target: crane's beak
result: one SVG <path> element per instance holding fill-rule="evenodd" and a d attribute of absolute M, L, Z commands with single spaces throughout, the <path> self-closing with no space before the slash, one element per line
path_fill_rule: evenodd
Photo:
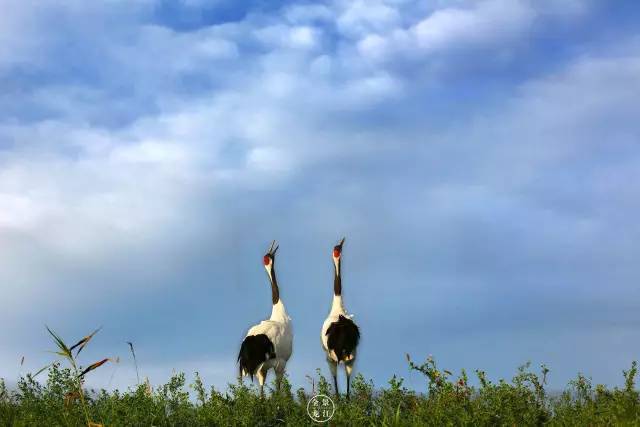
<path fill-rule="evenodd" d="M 344 241 L 345 241 L 345 237 L 343 237 L 337 245 L 338 247 L 342 248 Z"/>
<path fill-rule="evenodd" d="M 271 245 L 268 250 L 267 253 L 272 256 L 274 256 L 279 246 L 280 245 L 276 245 L 276 240 L 272 241 Z M 275 249 L 274 247 L 275 245 Z"/>

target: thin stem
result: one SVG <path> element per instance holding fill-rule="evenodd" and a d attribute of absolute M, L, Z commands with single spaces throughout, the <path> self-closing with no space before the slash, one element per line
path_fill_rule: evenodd
<path fill-rule="evenodd" d="M 85 414 L 87 425 L 89 425 L 90 421 L 89 415 L 85 400 L 84 395 L 82 388 L 82 380 L 79 374 L 79 371 L 73 357 L 70 357 L 70 362 L 73 368 L 75 376 L 77 383 L 78 391 L 83 409 Z"/>

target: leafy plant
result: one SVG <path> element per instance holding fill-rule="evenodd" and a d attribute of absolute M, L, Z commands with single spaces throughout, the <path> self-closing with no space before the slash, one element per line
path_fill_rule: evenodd
<path fill-rule="evenodd" d="M 306 406 L 312 396 L 320 393 L 331 395 L 337 408 L 329 425 L 368 426 L 430 426 L 453 425 L 481 426 L 600 425 L 640 425 L 640 398 L 636 388 L 637 366 L 635 362 L 624 373 L 624 387 L 610 388 L 600 384 L 595 386 L 582 374 L 570 382 L 567 390 L 559 396 L 552 396 L 546 389 L 548 369 L 544 366 L 534 371 L 529 363 L 521 366 L 511 380 L 490 381 L 485 371 L 476 371 L 477 380 L 470 380 L 464 370 L 457 375 L 441 368 L 431 356 L 423 363 L 415 363 L 408 357 L 409 369 L 424 376 L 426 384 L 424 390 L 411 390 L 405 387 L 403 378 L 394 375 L 384 387 L 375 387 L 372 381 L 359 374 L 353 378 L 351 400 L 333 398 L 332 389 L 320 370 L 310 380 L 309 387 L 294 390 L 285 376 L 278 393 L 273 383 L 266 398 L 261 398 L 258 386 L 240 382 L 229 384 L 225 392 L 206 385 L 200 374 L 195 373 L 190 385 L 184 373 L 177 373 L 165 384 L 153 388 L 146 382 L 135 385 L 124 391 L 117 390 L 88 393 L 82 389 L 82 378 L 97 368 L 101 361 L 82 367 L 76 359 L 80 345 L 68 347 L 57 335 L 52 334 L 63 357 L 68 362 L 64 368 L 58 360 L 48 366 L 48 377 L 41 384 L 31 374 L 21 378 L 11 392 L 0 379 L 0 425 L 25 426 L 39 425 L 88 426 L 224 426 L 228 425 L 247 426 L 311 425 Z"/>
<path fill-rule="evenodd" d="M 91 421 L 86 397 L 83 388 L 84 375 L 96 369 L 112 359 L 106 358 L 91 364 L 84 369 L 79 364 L 77 359 L 80 353 L 98 332 L 102 328 L 98 328 L 69 347 L 59 335 L 46 326 L 48 332 L 54 341 L 58 349 L 52 352 L 67 361 L 73 375 L 70 384 L 66 384 L 67 391 L 64 396 L 64 405 L 68 408 L 77 400 L 79 400 L 84 413 L 86 422 L 89 427 L 99 425 Z M 46 366 L 37 372 L 34 377 L 45 370 L 53 367 L 57 369 L 57 361 L 51 364 Z M 74 356 L 74 350 L 76 351 Z"/>

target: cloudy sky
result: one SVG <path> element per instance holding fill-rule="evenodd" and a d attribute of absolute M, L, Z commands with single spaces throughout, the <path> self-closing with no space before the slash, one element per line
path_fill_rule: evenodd
<path fill-rule="evenodd" d="M 206 383 L 221 386 L 236 379 L 235 355 L 248 326 L 270 315 L 270 291 L 261 258 L 273 238 L 280 243 L 277 266 L 283 300 L 295 325 L 295 343 L 288 370 L 296 387 L 319 366 L 328 375 L 318 335 L 332 296 L 331 246 L 344 234 L 344 300 L 363 331 L 358 370 L 381 386 L 395 373 L 406 378 L 409 385 L 424 389 L 420 376 L 407 372 L 405 352 L 420 360 L 431 354 L 448 370 L 484 368 L 491 379 L 508 378 L 526 361 L 551 367 L 550 386 L 561 388 L 580 371 L 602 383 L 621 384 L 621 370 L 640 357 L 640 45 L 640 3 L 633 1 L 480 0 L 288 2 L 284 1 L 114 0 L 100 2 L 0 0 L 0 361 L 0 376 L 12 380 L 52 360 L 45 323 L 72 342 L 101 324 L 104 328 L 84 354 L 86 363 L 105 356 L 121 356 L 121 364 L 103 367 L 91 378 L 95 387 L 125 387 L 136 382 L 125 341 L 135 342 L 142 374 L 156 383 L 165 381 L 173 370 L 202 373 Z"/>

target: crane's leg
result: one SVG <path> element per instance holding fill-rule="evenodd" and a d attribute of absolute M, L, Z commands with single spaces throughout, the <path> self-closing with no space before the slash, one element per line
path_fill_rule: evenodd
<path fill-rule="evenodd" d="M 345 369 L 347 384 L 347 400 L 351 399 L 350 398 L 350 377 L 352 373 L 353 369 L 354 360 L 352 359 L 350 360 L 345 362 Z"/>
<path fill-rule="evenodd" d="M 279 360 L 275 367 L 276 379 L 276 388 L 278 392 L 280 392 L 282 380 L 284 375 L 285 369 L 285 364 L 280 361 Z"/>
<path fill-rule="evenodd" d="M 267 371 L 264 367 L 260 367 L 258 370 L 256 375 L 258 379 L 258 381 L 260 385 L 260 392 L 261 398 L 264 398 L 264 384 L 266 380 L 267 375 Z"/>
<path fill-rule="evenodd" d="M 337 362 L 336 362 L 329 357 L 328 356 L 327 360 L 334 382 L 334 387 L 336 396 L 339 396 L 339 393 L 337 379 Z"/>

